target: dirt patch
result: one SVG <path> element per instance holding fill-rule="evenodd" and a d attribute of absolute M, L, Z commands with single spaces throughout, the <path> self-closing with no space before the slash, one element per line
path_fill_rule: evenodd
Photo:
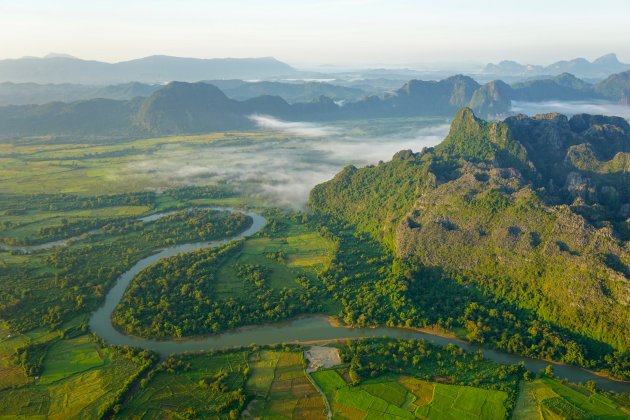
<path fill-rule="evenodd" d="M 329 368 L 341 364 L 341 360 L 339 354 L 339 352 L 337 348 L 321 346 L 312 346 L 309 350 L 305 351 L 304 356 L 309 362 L 309 365 L 307 371 L 311 372 L 321 368 Z"/>

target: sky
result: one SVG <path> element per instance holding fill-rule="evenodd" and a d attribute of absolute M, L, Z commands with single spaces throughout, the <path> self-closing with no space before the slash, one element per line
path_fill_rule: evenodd
<path fill-rule="evenodd" d="M 336 65 L 345 66 L 430 67 L 433 63 L 492 62 L 508 59 L 534 64 L 544 64 L 580 56 L 590 59 L 615 51 L 622 61 L 630 62 L 630 0 L 475 0 L 169 0 L 0 0 L 0 58 L 16 58 L 24 56 L 43 56 L 51 52 L 70 54 L 82 58 L 114 62 L 158 54 L 203 58 L 272 56 L 296 66 Z"/>

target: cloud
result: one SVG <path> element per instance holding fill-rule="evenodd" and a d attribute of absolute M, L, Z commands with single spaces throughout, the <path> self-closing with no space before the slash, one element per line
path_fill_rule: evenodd
<path fill-rule="evenodd" d="M 571 116 L 577 114 L 583 113 L 599 115 L 616 116 L 622 117 L 626 119 L 630 119 L 630 107 L 608 102 L 592 101 L 587 102 L 579 101 L 556 101 L 534 102 L 526 102 L 512 101 L 512 112 L 530 115 L 549 113 L 556 112 Z"/>
<path fill-rule="evenodd" d="M 192 184 L 216 181 L 225 181 L 249 194 L 264 197 L 277 205 L 301 208 L 307 202 L 309 193 L 314 186 L 331 178 L 345 166 L 350 165 L 363 166 L 389 160 L 397 152 L 404 149 L 418 150 L 438 144 L 447 134 L 449 126 L 443 119 L 430 124 L 425 122 L 409 123 L 403 127 L 383 128 L 377 125 L 375 129 L 360 122 L 328 126 L 311 123 L 288 123 L 268 117 L 259 117 L 265 126 L 262 135 L 231 138 L 204 143 L 186 142 L 164 145 L 149 154 L 138 157 L 136 161 L 127 165 L 117 176 L 130 178 L 139 177 L 157 187 Z M 288 134 L 280 137 L 272 133 L 264 134 L 266 130 Z"/>
<path fill-rule="evenodd" d="M 276 119 L 272 117 L 263 115 L 253 115 L 248 118 L 256 123 L 259 128 L 276 131 L 292 135 L 314 138 L 329 136 L 339 134 L 339 130 L 334 128 L 306 122 L 288 122 Z"/>

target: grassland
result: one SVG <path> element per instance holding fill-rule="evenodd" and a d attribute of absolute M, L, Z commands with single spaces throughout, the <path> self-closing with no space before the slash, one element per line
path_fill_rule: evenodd
<path fill-rule="evenodd" d="M 284 288 L 297 289 L 302 287 L 294 280 L 299 276 L 305 276 L 312 282 L 318 282 L 317 273 L 326 269 L 333 256 L 333 244 L 317 232 L 310 229 L 308 225 L 276 213 L 272 220 L 283 226 L 277 232 L 273 232 L 246 240 L 242 249 L 239 253 L 225 262 L 218 271 L 215 292 L 218 298 L 226 298 L 238 296 L 248 291 L 254 293 L 249 284 L 239 279 L 236 268 L 240 264 L 250 264 L 264 267 L 269 271 L 268 284 L 273 289 L 280 290 Z"/>
<path fill-rule="evenodd" d="M 412 377 L 388 375 L 373 379 L 366 380 L 355 386 L 351 386 L 345 378 L 347 373 L 342 370 L 324 370 L 311 374 L 325 393 L 331 405 L 334 417 L 349 419 L 361 418 L 370 419 L 410 419 L 417 418 L 440 419 L 503 419 L 507 415 L 504 403 L 508 395 L 504 392 L 487 390 L 473 387 L 427 382 Z"/>
<path fill-rule="evenodd" d="M 102 354 L 102 350 L 96 346 L 91 338 L 87 335 L 83 335 L 76 338 L 67 340 L 61 340 L 53 344 L 50 348 L 44 360 L 44 369 L 39 381 L 40 384 L 50 384 L 84 371 L 102 366 L 105 363 Z"/>
<path fill-rule="evenodd" d="M 513 420 L 546 419 L 560 419 L 565 418 L 578 419 L 595 418 L 618 419 L 627 419 L 630 415 L 630 409 L 604 395 L 592 392 L 583 387 L 578 387 L 563 383 L 556 379 L 545 377 L 529 382 L 523 382 L 513 415 Z"/>
<path fill-rule="evenodd" d="M 302 353 L 294 352 L 266 350 L 250 355 L 251 375 L 247 382 L 246 391 L 254 397 L 243 414 L 245 418 L 284 418 L 307 419 L 325 419 L 325 406 L 321 396 L 307 378 L 304 369 L 304 364 Z"/>

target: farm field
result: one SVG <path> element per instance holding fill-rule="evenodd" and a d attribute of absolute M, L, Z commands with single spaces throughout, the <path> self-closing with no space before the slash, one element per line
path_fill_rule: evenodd
<path fill-rule="evenodd" d="M 307 419 L 325 419 L 325 406 L 321 396 L 305 375 L 302 352 L 295 352 L 264 350 L 250 356 L 251 375 L 246 384 L 247 393 L 254 396 L 254 400 L 250 403 L 244 412 L 244 418 L 284 418 Z"/>
<path fill-rule="evenodd" d="M 149 376 L 117 416 L 119 418 L 202 418 L 217 416 L 221 413 L 229 413 L 233 417 L 241 410 L 245 400 L 243 389 L 248 367 L 248 351 L 238 351 L 221 354 L 203 354 L 191 356 L 174 357 L 163 362 Z"/>
<path fill-rule="evenodd" d="M 104 347 L 93 341 L 87 334 L 68 339 L 52 338 L 52 341 L 46 341 L 46 334 L 30 339 L 25 336 L 19 336 L 3 341 L 3 351 L 9 347 L 21 347 L 30 343 L 43 344 L 47 346 L 43 362 L 41 376 L 26 377 L 21 369 L 8 371 L 9 375 L 5 376 L 7 365 L 1 367 L 4 389 L 0 390 L 0 415 L 4 418 L 45 418 L 56 419 L 79 418 L 98 418 L 113 406 L 129 382 L 146 367 L 147 360 L 142 357 L 112 348 Z"/>
<path fill-rule="evenodd" d="M 503 419 L 507 415 L 504 403 L 507 398 L 507 393 L 465 386 L 451 385 L 423 381 L 407 376 L 393 376 L 389 375 L 374 379 L 368 379 L 355 386 L 349 384 L 339 370 L 323 370 L 311 374 L 324 391 L 331 405 L 334 417 L 347 419 L 362 418 L 380 418 L 395 419 L 399 418 L 460 419 Z"/>
<path fill-rule="evenodd" d="M 562 418 L 583 419 L 590 418 L 627 419 L 630 415 L 630 410 L 612 399 L 600 394 L 593 393 L 582 387 L 572 387 L 556 379 L 546 377 L 529 382 L 521 383 L 521 389 L 513 415 L 513 419 L 517 420 L 536 419 L 558 419 Z"/>

